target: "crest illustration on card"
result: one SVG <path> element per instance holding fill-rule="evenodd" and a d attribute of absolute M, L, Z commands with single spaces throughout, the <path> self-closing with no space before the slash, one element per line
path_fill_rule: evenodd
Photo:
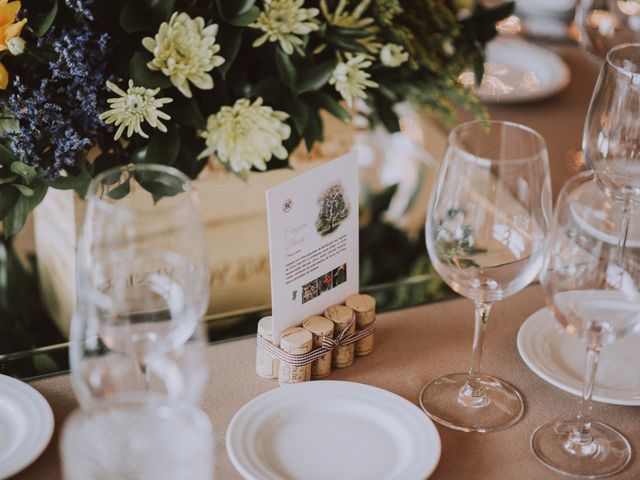
<path fill-rule="evenodd" d="M 354 151 L 266 191 L 271 275 L 271 289 L 274 344 L 278 344 L 282 331 L 291 326 L 300 325 L 306 317 L 321 313 L 331 305 L 343 303 L 346 297 L 358 292 L 359 284 L 359 210 L 359 184 L 357 155 Z"/>

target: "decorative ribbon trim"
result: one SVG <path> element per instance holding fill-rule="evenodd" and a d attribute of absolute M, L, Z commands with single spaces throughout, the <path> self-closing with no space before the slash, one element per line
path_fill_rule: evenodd
<path fill-rule="evenodd" d="M 352 321 L 346 329 L 344 329 L 334 340 L 325 336 L 323 339 L 322 346 L 304 354 L 292 354 L 285 351 L 269 342 L 259 335 L 257 337 L 257 346 L 270 354 L 274 357 L 292 366 L 298 367 L 308 365 L 338 347 L 352 344 L 374 333 L 375 329 L 375 321 L 349 335 L 345 335 L 356 321 Z"/>

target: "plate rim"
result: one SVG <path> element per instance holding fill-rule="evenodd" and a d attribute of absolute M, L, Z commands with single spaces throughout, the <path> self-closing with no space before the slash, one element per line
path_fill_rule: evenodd
<path fill-rule="evenodd" d="M 532 325 L 543 322 L 547 317 L 552 315 L 548 307 L 543 307 L 532 314 L 523 322 L 518 331 L 517 338 L 517 346 L 520 357 L 531 371 L 548 383 L 564 391 L 580 397 L 582 396 L 582 390 L 566 384 L 549 374 L 536 363 L 526 345 L 525 337 L 531 334 L 527 333 L 533 329 Z M 613 396 L 607 394 L 607 388 L 595 385 L 592 397 L 593 400 L 602 403 L 625 406 L 640 406 L 640 398 L 632 399 Z M 554 362 L 551 363 L 556 366 Z"/>
<path fill-rule="evenodd" d="M 0 461 L 0 478 L 6 478 L 14 475 L 22 471 L 40 457 L 50 443 L 55 427 L 55 419 L 51 406 L 43 395 L 31 385 L 8 375 L 0 374 L 0 383 L 5 383 L 8 388 L 18 392 L 24 398 L 29 398 L 32 406 L 39 410 L 43 417 L 39 420 L 44 420 L 42 427 L 35 436 L 31 437 L 34 444 L 31 450 L 21 452 L 20 450 L 6 462 Z M 17 406 L 23 410 L 25 404 L 21 402 Z M 28 429 L 27 432 L 33 432 L 33 429 Z M 27 416 L 30 420 L 33 417 Z"/>
<path fill-rule="evenodd" d="M 254 473 L 244 466 L 237 456 L 232 444 L 236 429 L 244 414 L 255 405 L 261 402 L 266 398 L 273 395 L 281 395 L 282 389 L 297 390 L 319 388 L 323 385 L 329 384 L 334 387 L 347 389 L 346 393 L 352 393 L 348 389 L 365 390 L 370 390 L 389 399 L 396 401 L 407 411 L 419 414 L 420 418 L 424 418 L 428 436 L 432 437 L 435 443 L 434 460 L 429 467 L 421 478 L 427 478 L 432 475 L 441 460 L 442 450 L 442 441 L 438 430 L 432 420 L 425 415 L 414 403 L 395 393 L 382 388 L 360 382 L 335 380 L 317 380 L 278 387 L 263 393 L 250 400 L 235 413 L 227 429 L 225 437 L 225 447 L 232 464 L 238 473 L 245 479 L 256 479 Z"/>
<path fill-rule="evenodd" d="M 512 46 L 515 45 L 522 45 L 529 49 L 534 50 L 548 56 L 548 58 L 553 60 L 562 73 L 555 85 L 545 89 L 542 89 L 527 95 L 522 94 L 518 95 L 497 97 L 488 95 L 482 95 L 476 92 L 478 96 L 483 103 L 496 105 L 501 104 L 510 104 L 527 103 L 552 97 L 568 87 L 572 78 L 571 71 L 568 65 L 563 58 L 553 51 L 528 41 L 517 38 L 501 37 L 497 37 L 493 42 Z M 487 55 L 487 61 L 489 60 Z"/>

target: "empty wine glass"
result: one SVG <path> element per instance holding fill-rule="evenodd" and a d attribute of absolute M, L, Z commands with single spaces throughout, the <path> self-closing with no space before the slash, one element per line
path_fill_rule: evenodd
<path fill-rule="evenodd" d="M 206 259 L 203 228 L 197 197 L 187 177 L 177 170 L 166 166 L 146 164 L 113 169 L 98 175 L 89 186 L 85 215 L 78 247 L 77 264 L 77 307 L 71 329 L 71 363 L 75 388 L 82 403 L 119 395 L 142 391 L 198 402 L 208 372 L 203 357 L 204 337 L 201 320 L 207 308 L 209 295 L 209 276 Z"/>
<path fill-rule="evenodd" d="M 514 123 L 495 121 L 480 121 L 461 124 L 451 132 L 446 153 L 431 197 L 426 226 L 426 238 L 429 255 L 436 270 L 453 290 L 474 301 L 476 307 L 474 336 L 471 363 L 468 373 L 449 374 L 436 379 L 424 387 L 420 395 L 420 405 L 429 416 L 440 423 L 456 430 L 484 432 L 505 428 L 515 423 L 523 414 L 523 403 L 520 393 L 508 383 L 492 376 L 479 374 L 486 326 L 492 304 L 519 291 L 533 280 L 542 265 L 543 255 L 542 247 L 551 210 L 551 192 L 547 152 L 543 138 L 531 129 Z"/>
<path fill-rule="evenodd" d="M 607 55 L 595 88 L 585 123 L 583 138 L 583 149 L 586 163 L 596 174 L 600 184 L 607 196 L 621 205 L 622 217 L 619 225 L 617 254 L 618 264 L 622 265 L 630 217 L 633 211 L 640 207 L 640 124 L 637 119 L 640 109 L 640 43 L 620 45 L 612 49 Z"/>
<path fill-rule="evenodd" d="M 543 425 L 536 430 L 531 440 L 533 451 L 540 460 L 557 472 L 588 478 L 596 478 L 615 474 L 627 465 L 631 456 L 631 448 L 625 437 L 614 429 L 604 424 L 590 420 L 591 400 L 601 347 L 625 335 L 640 331 L 640 226 L 637 216 L 633 218 L 627 254 L 621 266 L 616 259 L 616 232 L 623 215 L 619 205 L 607 198 L 596 184 L 596 177 L 593 172 L 584 172 L 569 180 L 558 198 L 554 220 L 548 242 L 546 263 L 540 276 L 548 305 L 554 316 L 570 334 L 579 336 L 586 344 L 585 378 L 582 403 L 578 416 L 569 420 L 556 421 Z"/>
<path fill-rule="evenodd" d="M 580 46 L 601 62 L 611 48 L 624 43 L 640 41 L 640 3 L 636 0 L 579 0 L 575 12 L 575 23 L 579 33 Z"/>

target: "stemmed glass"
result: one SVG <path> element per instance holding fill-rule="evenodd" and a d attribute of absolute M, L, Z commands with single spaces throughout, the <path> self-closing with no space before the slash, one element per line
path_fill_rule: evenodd
<path fill-rule="evenodd" d="M 82 404 L 116 395 L 146 392 L 173 398 L 183 398 L 198 402 L 208 373 L 203 358 L 204 334 L 201 321 L 208 305 L 209 281 L 202 222 L 197 197 L 189 179 L 176 169 L 159 165 L 145 164 L 116 168 L 102 173 L 93 180 L 89 188 L 77 256 L 77 307 L 71 330 L 72 345 L 70 353 L 74 384 Z"/>
<path fill-rule="evenodd" d="M 609 198 L 621 205 L 622 215 L 618 235 L 617 257 L 618 264 L 622 265 L 630 218 L 633 211 L 640 206 L 640 124 L 637 119 L 640 108 L 640 43 L 620 45 L 610 50 L 600 73 L 593 95 L 585 123 L 583 138 L 583 149 L 587 165 L 596 173 L 599 183 Z"/>
<path fill-rule="evenodd" d="M 631 456 L 631 447 L 624 436 L 609 426 L 590 420 L 591 400 L 601 347 L 625 335 L 640 331 L 640 233 L 637 216 L 633 220 L 628 250 L 621 266 L 616 255 L 616 230 L 624 215 L 620 206 L 606 197 L 596 183 L 594 172 L 583 172 L 568 181 L 557 200 L 555 216 L 548 242 L 546 262 L 541 274 L 541 280 L 548 305 L 554 316 L 570 334 L 579 336 L 586 344 L 585 378 L 581 408 L 576 418 L 548 423 L 538 428 L 531 439 L 532 448 L 537 457 L 549 467 L 561 473 L 589 478 L 596 478 L 615 474 L 626 466 Z"/>
<path fill-rule="evenodd" d="M 551 191 L 547 153 L 544 141 L 538 133 L 522 125 L 498 121 L 479 121 L 461 124 L 451 132 L 447 149 L 430 202 L 426 225 L 427 248 L 434 267 L 450 287 L 475 302 L 475 326 L 471 362 L 468 373 L 449 374 L 436 379 L 424 387 L 419 398 L 422 409 L 433 419 L 451 428 L 464 431 L 488 432 L 508 427 L 521 418 L 524 408 L 520 393 L 508 383 L 492 376 L 479 374 L 486 326 L 492 304 L 522 289 L 534 279 L 542 264 L 544 254 L 542 248 L 551 210 Z"/>
<path fill-rule="evenodd" d="M 579 0 L 575 11 L 575 23 L 580 34 L 579 39 L 582 48 L 599 60 L 603 59 L 611 48 L 627 42 L 636 42 L 640 40 L 640 4 L 634 0 L 630 1 L 602 0 Z"/>

